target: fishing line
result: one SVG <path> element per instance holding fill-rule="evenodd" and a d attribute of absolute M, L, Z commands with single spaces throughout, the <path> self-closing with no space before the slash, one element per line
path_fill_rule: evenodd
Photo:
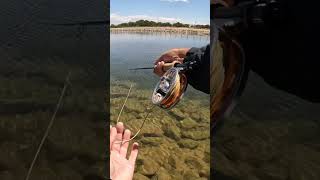
<path fill-rule="evenodd" d="M 129 139 L 124 141 L 122 140 L 115 141 L 114 143 L 121 144 L 125 144 L 123 143 L 129 142 L 136 138 L 138 136 L 142 129 L 148 117 L 151 113 L 154 108 L 155 107 L 157 106 L 153 106 L 150 108 L 146 108 L 146 110 L 149 110 L 144 118 L 142 123 L 138 130 L 135 134 L 134 136 L 133 136 Z"/>
<path fill-rule="evenodd" d="M 134 139 L 141 131 L 145 123 L 145 122 L 155 106 L 154 106 L 150 108 L 146 108 L 146 110 L 149 110 L 145 117 L 144 118 L 142 123 L 136 134 L 128 140 L 124 141 L 123 140 L 119 140 L 112 143 L 118 143 L 122 144 L 130 141 Z M 128 98 L 130 94 L 131 90 L 133 86 L 132 83 L 128 92 L 125 100 L 120 111 L 117 119 L 117 123 L 118 123 L 121 116 L 123 110 L 126 104 Z"/>
<path fill-rule="evenodd" d="M 179 68 L 171 68 L 162 76 L 155 89 L 152 95 L 152 99 L 153 105 L 157 105 L 166 110 L 170 109 L 176 105 L 182 97 L 186 89 L 187 85 L 187 79 L 184 73 L 181 72 Z M 124 140 L 120 140 L 113 142 L 116 143 L 120 143 L 122 144 L 130 141 L 137 137 L 141 131 L 148 117 L 156 106 L 152 106 L 151 108 L 146 108 L 147 112 L 140 127 L 133 137 L 132 137 L 128 140 L 122 141 Z M 126 104 L 128 98 L 131 91 L 132 85 L 131 85 L 126 98 L 119 113 L 117 120 L 117 124 L 119 120 L 122 112 Z"/>
<path fill-rule="evenodd" d="M 66 78 L 65 83 L 57 104 L 56 107 L 56 108 L 50 121 L 45 132 L 44 136 L 43 136 L 39 146 L 35 155 L 30 166 L 25 180 L 29 180 L 32 170 L 39 154 L 46 139 L 53 124 L 57 113 L 60 108 L 66 89 L 69 83 L 69 79 L 71 75 L 71 71 L 70 70 Z"/>
<path fill-rule="evenodd" d="M 116 123 L 118 123 L 121 115 L 126 103 L 129 96 L 132 88 L 133 87 L 133 83 L 132 85 L 131 83 L 130 88 L 128 92 L 125 100 L 119 113 L 117 119 Z"/>

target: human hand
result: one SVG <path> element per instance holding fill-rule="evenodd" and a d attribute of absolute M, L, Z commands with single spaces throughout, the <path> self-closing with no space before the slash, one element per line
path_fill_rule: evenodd
<path fill-rule="evenodd" d="M 154 73 L 158 75 L 158 76 L 162 76 L 165 72 L 163 69 L 164 64 L 166 63 L 170 63 L 174 61 L 176 61 L 182 63 L 183 63 L 184 57 L 185 59 L 187 52 L 191 49 L 189 48 L 173 48 L 175 49 L 171 49 L 162 54 L 154 63 Z"/>
<path fill-rule="evenodd" d="M 124 130 L 124 126 L 122 122 L 118 122 L 116 126 L 117 127 L 114 127 L 110 126 L 110 178 L 113 180 L 132 180 L 133 178 L 135 164 L 138 153 L 138 143 L 135 142 L 132 146 L 132 149 L 128 160 L 126 157 L 129 144 L 128 140 L 130 139 L 131 133 L 128 129 Z"/>

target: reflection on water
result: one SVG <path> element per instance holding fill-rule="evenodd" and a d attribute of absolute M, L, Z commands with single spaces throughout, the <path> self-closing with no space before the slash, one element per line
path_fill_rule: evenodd
<path fill-rule="evenodd" d="M 166 111 L 156 107 L 153 110 L 140 134 L 135 139 L 141 145 L 140 152 L 137 163 L 137 171 L 135 175 L 135 179 L 147 179 L 151 178 L 168 179 L 197 179 L 209 177 L 210 158 L 209 141 L 210 143 L 209 120 L 209 95 L 196 91 L 189 86 L 184 99 L 174 108 L 170 111 Z M 135 86 L 127 102 L 126 107 L 120 119 L 129 128 L 135 133 L 140 126 L 146 113 L 146 107 L 151 107 L 151 95 L 154 87 L 159 79 L 151 70 L 133 71 L 128 71 L 128 68 L 143 67 L 152 67 L 155 59 L 168 49 L 182 47 L 200 47 L 209 44 L 209 37 L 193 36 L 183 36 L 175 34 L 111 34 L 111 57 L 110 61 L 111 83 L 111 96 L 110 100 L 111 104 L 111 120 L 113 125 L 132 82 Z"/>

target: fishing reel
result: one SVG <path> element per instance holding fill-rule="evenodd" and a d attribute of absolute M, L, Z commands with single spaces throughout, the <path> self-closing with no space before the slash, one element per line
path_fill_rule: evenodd
<path fill-rule="evenodd" d="M 188 82 L 187 83 L 187 78 L 185 74 L 186 71 L 191 68 L 190 63 L 186 64 L 182 64 L 176 61 L 172 63 L 166 63 L 164 67 L 167 69 L 163 76 L 161 77 L 159 81 L 156 85 L 152 94 L 152 95 L 151 99 L 153 104 L 158 106 L 164 109 L 170 109 L 174 107 L 182 98 L 187 88 Z"/>

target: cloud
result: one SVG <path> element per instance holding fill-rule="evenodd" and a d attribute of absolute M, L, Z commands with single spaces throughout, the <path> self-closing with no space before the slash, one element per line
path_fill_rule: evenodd
<path fill-rule="evenodd" d="M 146 15 L 133 15 L 125 16 L 115 13 L 111 13 L 110 16 L 110 20 L 111 24 L 115 24 L 116 25 L 122 23 L 131 22 L 129 21 L 134 22 L 140 20 L 146 20 L 158 22 L 167 22 L 171 23 L 180 22 L 182 23 L 183 22 L 182 19 L 178 18 L 164 17 L 157 17 Z"/>
<path fill-rule="evenodd" d="M 187 0 L 161 0 L 159 1 L 170 2 L 181 2 L 188 3 L 191 1 Z"/>

